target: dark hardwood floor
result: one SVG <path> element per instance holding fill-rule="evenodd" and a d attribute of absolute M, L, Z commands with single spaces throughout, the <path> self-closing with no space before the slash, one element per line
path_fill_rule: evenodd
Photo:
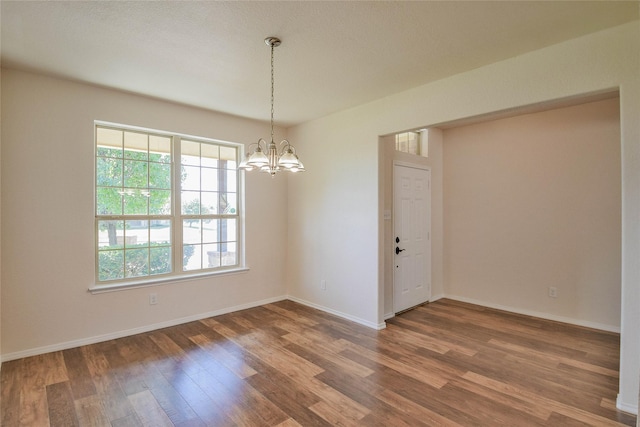
<path fill-rule="evenodd" d="M 376 331 L 289 301 L 285 301 L 125 338 L 3 363 L 1 374 L 1 426 L 267 426 L 587 426 L 635 425 L 635 416 L 615 410 L 618 383 L 619 335 L 503 312 L 448 300 L 439 300 L 390 319 L 386 330 Z"/>

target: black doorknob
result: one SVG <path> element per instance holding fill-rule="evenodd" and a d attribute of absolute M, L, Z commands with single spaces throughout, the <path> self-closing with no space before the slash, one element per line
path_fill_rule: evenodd
<path fill-rule="evenodd" d="M 395 252 L 397 254 L 398 254 L 406 249 L 401 249 L 398 247 L 396 247 Z"/>
<path fill-rule="evenodd" d="M 395 243 L 399 243 L 400 240 L 399 237 L 396 237 L 395 241 L 397 242 Z"/>

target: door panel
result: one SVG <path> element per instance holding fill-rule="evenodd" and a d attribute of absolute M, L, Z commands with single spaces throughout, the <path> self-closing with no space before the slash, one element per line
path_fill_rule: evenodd
<path fill-rule="evenodd" d="M 431 287 L 430 208 L 430 171 L 428 170 L 399 165 L 394 165 L 394 230 L 395 236 L 394 245 L 394 312 L 398 312 L 428 301 L 430 297 Z"/>

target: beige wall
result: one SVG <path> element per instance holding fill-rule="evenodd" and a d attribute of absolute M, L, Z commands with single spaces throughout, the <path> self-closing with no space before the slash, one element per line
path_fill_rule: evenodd
<path fill-rule="evenodd" d="M 2 70 L 2 76 L 2 278 L 2 350 L 4 359 L 12 358 L 111 337 L 169 324 L 176 321 L 254 304 L 286 295 L 284 268 L 286 249 L 286 177 L 278 176 L 272 179 L 262 174 L 247 174 L 246 197 L 247 261 L 250 272 L 197 279 L 147 288 L 134 289 L 93 295 L 87 291 L 94 281 L 94 151 L 93 120 L 101 120 L 226 140 L 248 144 L 269 135 L 269 125 L 138 96 L 12 70 Z M 150 306 L 147 299 L 150 292 L 158 293 L 158 305 Z"/>
<path fill-rule="evenodd" d="M 384 263 L 385 234 L 384 229 L 384 194 L 380 170 L 379 136 L 492 113 L 620 88 L 620 99 L 622 196 L 621 309 L 621 364 L 619 408 L 637 412 L 638 380 L 640 369 L 640 337 L 637 332 L 640 316 L 640 192 L 640 87 L 640 21 L 635 22 L 572 40 L 451 77 L 291 128 L 288 133 L 305 162 L 308 171 L 299 179 L 289 180 L 289 245 L 287 278 L 290 294 L 294 297 L 372 325 L 382 325 L 386 311 Z M 320 280 L 327 279 L 327 291 L 320 290 Z"/>
<path fill-rule="evenodd" d="M 444 130 L 444 267 L 447 296 L 492 306 L 503 307 L 554 319 L 616 331 L 620 325 L 621 279 L 621 185 L 619 100 L 613 99 Z M 548 297 L 548 287 L 557 287 L 557 298 Z"/>

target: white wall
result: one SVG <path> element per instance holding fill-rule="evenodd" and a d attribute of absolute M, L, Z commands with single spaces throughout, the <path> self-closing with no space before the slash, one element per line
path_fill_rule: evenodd
<path fill-rule="evenodd" d="M 640 320 L 640 233 L 640 165 L 640 21 L 586 36 L 451 77 L 292 128 L 288 133 L 309 170 L 301 178 L 289 181 L 289 292 L 293 296 L 373 325 L 381 324 L 384 316 L 384 271 L 378 268 L 384 254 L 377 249 L 384 247 L 382 207 L 379 198 L 379 136 L 474 116 L 616 88 L 620 89 L 622 168 L 622 267 L 621 366 L 619 408 L 637 411 L 638 381 L 640 366 L 640 337 L 636 331 Z M 319 290 L 322 277 L 328 280 L 327 291 Z"/>
<path fill-rule="evenodd" d="M 315 305 L 372 327 L 377 327 L 382 321 L 378 313 L 378 288 L 372 285 L 378 283 L 378 166 L 377 162 L 378 154 L 377 136 L 374 132 L 367 135 L 370 144 L 363 144 L 362 128 L 350 126 L 350 119 L 337 117 L 335 121 L 318 120 L 297 128 L 289 140 L 294 144 L 307 172 L 289 179 L 289 236 L 296 235 L 289 239 L 287 276 L 292 299 Z M 326 280 L 326 290 L 321 289 L 321 280 Z"/>
<path fill-rule="evenodd" d="M 621 293 L 621 194 L 619 101 L 618 97 L 611 99 L 444 130 L 444 159 L 445 273 L 448 296 L 470 302 L 507 308 L 528 314 L 619 332 Z M 548 297 L 548 286 L 557 288 L 557 298 Z"/>
<path fill-rule="evenodd" d="M 94 282 L 94 151 L 93 120 L 101 120 L 249 144 L 269 135 L 269 125 L 101 88 L 10 70 L 2 70 L 2 77 L 2 267 L 2 352 L 5 360 L 165 324 L 184 319 L 281 298 L 286 295 L 284 268 L 286 249 L 286 177 L 278 176 L 273 179 L 263 174 L 248 174 L 246 186 L 246 241 L 249 272 L 166 284 L 160 286 L 92 295 L 87 290 Z M 149 292 L 157 293 L 159 302 L 152 307 L 148 303 Z"/>

